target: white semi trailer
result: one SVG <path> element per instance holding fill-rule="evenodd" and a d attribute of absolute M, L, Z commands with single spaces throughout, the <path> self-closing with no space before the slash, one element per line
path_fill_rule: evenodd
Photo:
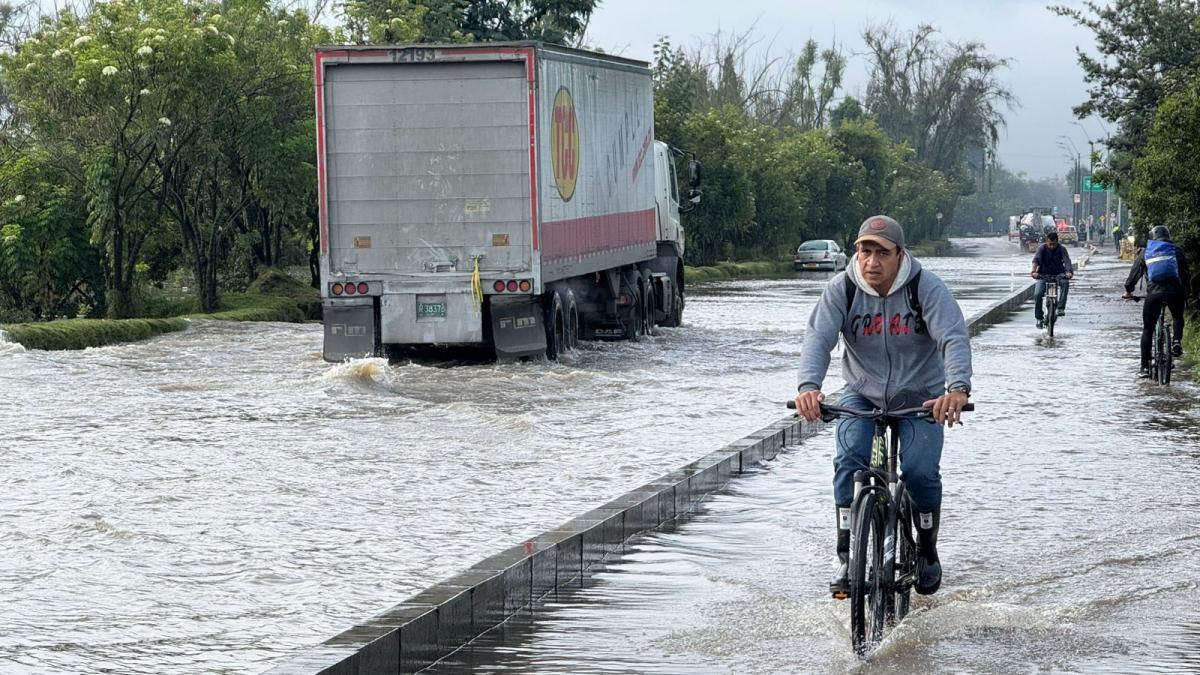
<path fill-rule="evenodd" d="M 644 62 L 538 43 L 491 43 L 474 45 L 343 46 L 319 48 L 315 56 L 321 271 L 325 326 L 324 357 L 330 361 L 389 353 L 406 346 L 490 346 L 501 361 L 544 354 L 554 359 L 581 339 L 636 338 L 660 326 L 679 326 L 684 304 L 683 233 L 673 151 L 654 139 L 651 73 Z M 690 190 L 687 207 L 698 202 L 699 164 L 689 164 Z"/>

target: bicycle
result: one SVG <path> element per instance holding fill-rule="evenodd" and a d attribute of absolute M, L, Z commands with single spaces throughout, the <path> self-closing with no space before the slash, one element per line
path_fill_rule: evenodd
<path fill-rule="evenodd" d="M 1169 385 L 1173 368 L 1174 357 L 1171 351 L 1171 327 L 1168 321 L 1169 308 L 1164 304 L 1159 313 L 1156 328 L 1152 336 L 1152 344 L 1150 356 L 1149 369 L 1152 379 L 1156 382 L 1163 385 Z M 1125 298 L 1140 302 L 1145 297 L 1130 295 Z"/>
<path fill-rule="evenodd" d="M 885 628 L 893 627 L 907 615 L 917 574 L 917 544 L 912 506 L 898 470 L 900 451 L 897 425 L 900 419 L 924 419 L 933 424 L 931 408 L 916 407 L 893 410 L 858 410 L 835 405 L 821 404 L 822 420 L 827 423 L 841 417 L 874 420 L 870 469 L 857 471 L 854 477 L 855 487 L 850 516 L 851 543 L 849 572 L 850 581 L 851 643 L 856 653 L 862 656 L 882 640 Z M 961 409 L 967 412 L 974 411 L 974 404 L 968 403 Z M 795 401 L 788 401 L 787 407 L 795 410 Z"/>
<path fill-rule="evenodd" d="M 1053 339 L 1059 301 L 1058 296 L 1060 282 L 1066 279 L 1065 275 L 1038 275 L 1039 279 L 1045 281 L 1047 285 L 1046 292 L 1044 299 L 1044 311 L 1045 323 L 1049 336 Z"/>

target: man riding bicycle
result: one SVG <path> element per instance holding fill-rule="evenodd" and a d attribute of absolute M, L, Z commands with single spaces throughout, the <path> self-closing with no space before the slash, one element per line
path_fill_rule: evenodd
<path fill-rule="evenodd" d="M 972 372 L 969 334 L 960 308 L 941 279 L 926 270 L 906 251 L 902 226 L 888 216 L 874 216 L 861 224 L 854 254 L 845 272 L 830 279 L 809 320 L 802 350 L 796 410 L 810 422 L 820 419 L 821 387 L 839 334 L 844 344 L 842 376 L 847 384 L 839 405 L 861 409 L 893 409 L 923 405 L 932 408 L 932 423 L 909 419 L 899 420 L 897 430 L 902 448 L 901 469 L 915 511 L 918 534 L 918 594 L 932 594 L 940 587 L 941 568 L 936 549 L 942 492 L 939 468 L 944 428 L 957 422 L 970 393 Z M 848 595 L 849 518 L 855 472 L 869 468 L 874 423 L 867 419 L 842 418 L 837 424 L 833 487 L 837 517 L 837 553 L 841 566 L 829 586 L 834 598 Z"/>
<path fill-rule="evenodd" d="M 1151 346 L 1159 315 L 1164 305 L 1170 309 L 1173 322 L 1172 355 L 1176 357 L 1183 356 L 1181 343 L 1184 325 L 1184 306 L 1190 290 L 1190 275 L 1185 257 L 1181 249 L 1173 244 L 1169 230 L 1166 226 L 1159 225 L 1151 228 L 1146 248 L 1138 252 L 1125 283 L 1125 293 L 1122 297 L 1131 298 L 1133 289 L 1144 275 L 1147 279 L 1147 293 L 1143 307 L 1143 326 L 1140 347 L 1140 365 L 1139 378 L 1148 378 Z"/>
<path fill-rule="evenodd" d="M 1057 316 L 1064 317 L 1069 287 L 1069 279 L 1073 278 L 1073 267 L 1067 249 L 1059 243 L 1057 232 L 1051 232 L 1046 235 L 1046 241 L 1038 247 L 1032 261 L 1031 276 L 1037 280 L 1035 291 L 1035 316 L 1037 328 L 1042 329 L 1045 321 L 1043 304 L 1047 283 L 1043 277 L 1054 276 L 1058 277 L 1059 294 Z"/>

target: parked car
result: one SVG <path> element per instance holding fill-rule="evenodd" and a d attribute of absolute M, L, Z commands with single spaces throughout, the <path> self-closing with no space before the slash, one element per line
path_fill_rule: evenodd
<path fill-rule="evenodd" d="M 839 245 L 831 240 L 812 240 L 802 243 L 798 248 L 794 257 L 794 270 L 802 270 L 825 269 L 836 271 L 846 268 L 848 258 Z"/>

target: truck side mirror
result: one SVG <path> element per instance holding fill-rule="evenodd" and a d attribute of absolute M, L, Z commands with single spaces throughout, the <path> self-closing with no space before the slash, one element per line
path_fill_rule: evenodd
<path fill-rule="evenodd" d="M 698 187 L 701 181 L 702 175 L 702 167 L 700 162 L 693 158 L 689 163 L 689 187 L 694 189 Z"/>

